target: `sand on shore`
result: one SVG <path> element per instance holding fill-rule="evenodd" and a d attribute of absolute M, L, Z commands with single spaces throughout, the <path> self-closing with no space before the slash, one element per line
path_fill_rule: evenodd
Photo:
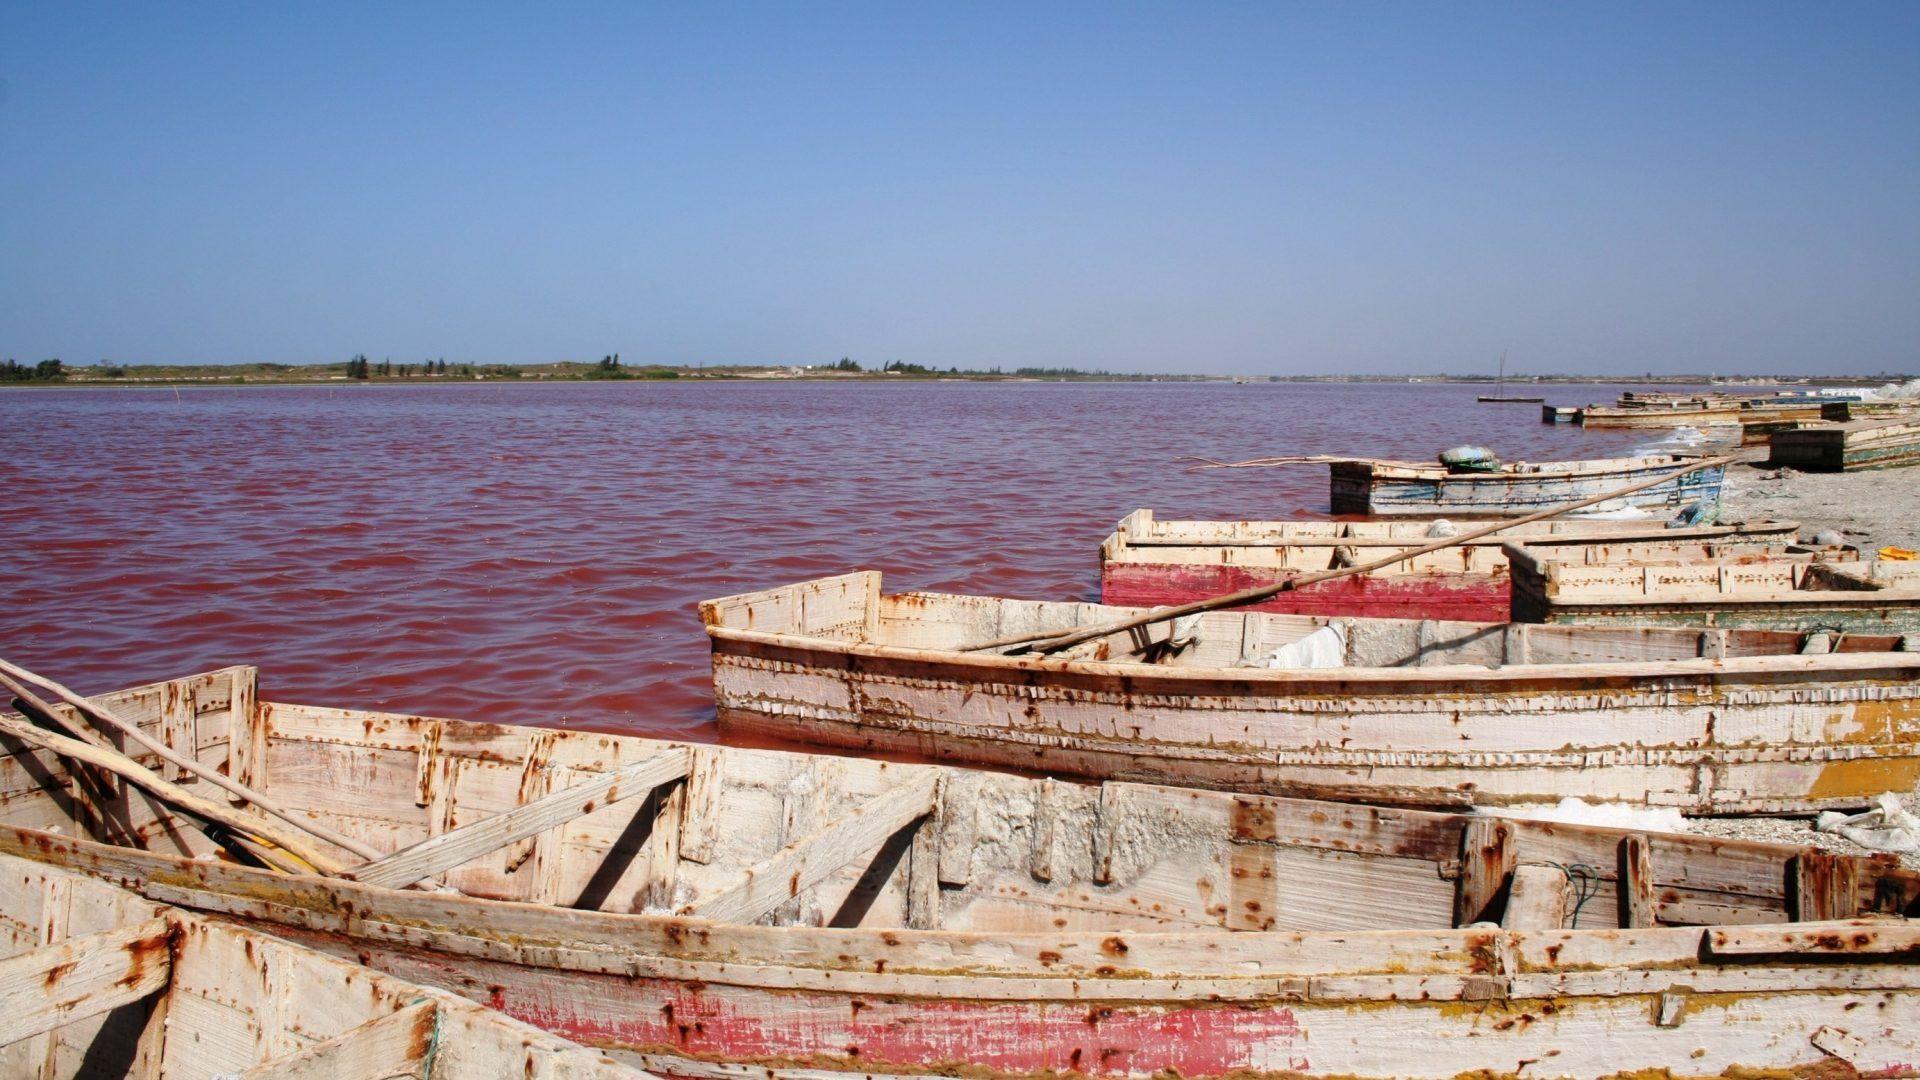
<path fill-rule="evenodd" d="M 1801 522 L 1803 538 L 1823 529 L 1836 529 L 1867 556 L 1885 546 L 1920 550 L 1920 468 L 1894 469 L 1846 473 L 1810 473 L 1743 463 L 1728 468 L 1723 499 L 1722 520 L 1790 519 Z"/>

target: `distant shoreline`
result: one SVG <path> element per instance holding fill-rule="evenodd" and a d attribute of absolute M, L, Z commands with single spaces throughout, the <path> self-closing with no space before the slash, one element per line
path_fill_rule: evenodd
<path fill-rule="evenodd" d="M 120 388 L 388 385 L 420 386 L 451 383 L 483 383 L 513 385 L 570 382 L 886 383 L 890 382 L 1091 383 L 1368 384 L 1496 385 L 1495 377 L 1470 375 L 1303 375 L 1257 376 L 1100 373 L 1032 375 L 986 372 L 855 372 L 776 368 L 655 368 L 646 373 L 609 378 L 566 369 L 576 365 L 488 365 L 485 371 L 348 378 L 337 364 L 285 373 L 248 370 L 227 375 L 214 366 L 196 366 L 180 372 L 144 374 L 139 367 L 126 368 L 121 375 L 107 376 L 85 367 L 69 369 L 65 379 L 0 382 L 0 389 Z M 1734 389 L 1785 386 L 1875 386 L 1915 379 L 1913 374 L 1880 373 L 1872 374 L 1800 376 L 1620 375 L 1544 375 L 1506 378 L 1508 388 L 1597 385 L 1660 386 L 1718 386 Z"/>

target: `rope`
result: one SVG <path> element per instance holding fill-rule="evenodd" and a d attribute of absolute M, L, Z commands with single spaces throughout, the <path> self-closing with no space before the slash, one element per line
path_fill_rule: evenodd
<path fill-rule="evenodd" d="M 1601 870 L 1590 864 L 1581 863 L 1565 864 L 1545 860 L 1545 865 L 1556 867 L 1566 874 L 1574 889 L 1575 903 L 1569 919 L 1569 928 L 1577 929 L 1579 916 L 1586 903 L 1598 893 L 1602 880 Z"/>

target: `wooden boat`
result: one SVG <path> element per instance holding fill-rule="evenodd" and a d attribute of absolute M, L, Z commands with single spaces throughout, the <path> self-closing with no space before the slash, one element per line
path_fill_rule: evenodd
<path fill-rule="evenodd" d="M 1505 548 L 1512 572 L 1512 619 L 1517 622 L 1597 626 L 1614 625 L 1696 626 L 1808 631 L 1816 630 L 1875 635 L 1900 635 L 1920 633 L 1920 563 L 1836 561 L 1829 552 L 1814 556 L 1771 553 L 1742 560 L 1709 557 L 1651 558 L 1638 563 L 1583 565 L 1566 562 L 1560 553 L 1522 544 Z"/>
<path fill-rule="evenodd" d="M 1839 401 L 1823 403 L 1819 419 L 1843 423 L 1867 420 L 1883 420 L 1910 417 L 1920 410 L 1920 401 L 1909 399 L 1888 399 L 1889 400 Z"/>
<path fill-rule="evenodd" d="M 1542 422 L 1547 423 L 1577 423 L 1581 412 L 1580 407 L 1543 405 L 1542 412 Z"/>
<path fill-rule="evenodd" d="M 1768 466 L 1827 472 L 1854 471 L 1920 465 L 1920 418 L 1908 418 L 1803 425 L 1790 431 L 1779 432 L 1770 440 L 1771 450 Z"/>
<path fill-rule="evenodd" d="M 1251 609 L 1287 613 L 1500 621 L 1507 619 L 1511 598 L 1503 543 L 1516 542 L 1577 551 L 1583 560 L 1610 562 L 1633 558 L 1728 554 L 1792 541 L 1798 523 L 1765 521 L 1746 524 L 1670 528 L 1651 522 L 1567 518 L 1522 526 L 1423 555 L 1393 566 L 1276 595 Z M 1317 521 L 1161 521 L 1144 508 L 1126 516 L 1101 546 L 1101 601 L 1117 606 L 1152 606 L 1188 602 L 1365 561 L 1428 541 L 1431 523 L 1407 521 L 1349 522 Z"/>
<path fill-rule="evenodd" d="M 146 800 L 99 793 L 46 753 L 18 748 L 5 762 L 0 849 L 94 875 L 463 994 L 662 1074 L 708 1079 L 837 1080 L 927 1075 L 993 1080 L 1079 1074 L 1104 1077 L 1441 1077 L 1517 1070 L 1584 1076 L 1640 1068 L 1687 1076 L 1842 1064 L 1877 1074 L 1920 1058 L 1918 879 L 1886 858 L 1854 858 L 1777 845 L 1469 815 L 1378 809 L 1116 782 L 1093 786 L 979 771 L 260 702 L 251 668 L 234 668 L 94 698 L 302 814 L 410 854 L 399 877 L 369 864 L 356 877 L 457 887 L 456 893 L 265 870 L 197 855 L 185 822 Z M 130 828 L 116 844 L 88 825 Z"/>
<path fill-rule="evenodd" d="M 1583 427 L 1606 428 L 1661 428 L 1736 423 L 1740 420 L 1741 405 L 1737 400 L 1696 401 L 1689 400 L 1669 403 L 1651 401 L 1615 407 L 1588 405 L 1580 411 L 1580 422 Z"/>
<path fill-rule="evenodd" d="M 1655 455 L 1642 457 L 1535 463 L 1508 463 L 1488 472 L 1454 472 L 1439 464 L 1367 459 L 1330 459 L 1332 511 L 1336 514 L 1472 517 L 1516 516 L 1576 502 L 1693 465 L 1698 457 L 1679 455 Z M 1716 466 L 1679 476 L 1674 483 L 1657 485 L 1619 500 L 1621 506 L 1682 508 L 1703 501 L 1718 502 L 1725 467 Z"/>
<path fill-rule="evenodd" d="M 710 601 L 700 607 L 710 638 L 721 730 L 993 766 L 1380 803 L 1446 805 L 1552 801 L 1566 796 L 1676 807 L 1688 813 L 1798 812 L 1858 804 L 1920 780 L 1920 652 L 1897 652 L 1899 639 L 1849 636 L 1832 655 L 1800 655 L 1805 635 L 1787 632 L 1550 626 L 1319 617 L 1225 610 L 1097 639 L 1066 653 L 1040 658 L 961 650 L 1010 635 L 1096 626 L 1139 609 L 934 593 L 882 594 L 880 575 L 868 571 Z"/>
<path fill-rule="evenodd" d="M 58 1080 L 213 1078 L 488 1080 L 509 1076 L 574 1080 L 647 1080 L 649 1074 L 445 991 L 425 987 L 225 922 L 204 918 L 54 865 L 0 854 L 0 983 L 6 1010 L 0 1016 L 0 1075 Z"/>
<path fill-rule="evenodd" d="M 1508 395 L 1504 389 L 1505 380 L 1504 373 L 1505 354 L 1503 353 L 1499 366 L 1494 395 L 1481 395 L 1476 399 L 1481 403 L 1538 403 L 1544 401 L 1544 397 L 1532 396 L 1518 396 Z"/>

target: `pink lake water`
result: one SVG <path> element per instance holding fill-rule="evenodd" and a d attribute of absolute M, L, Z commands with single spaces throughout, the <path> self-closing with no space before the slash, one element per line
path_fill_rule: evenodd
<path fill-rule="evenodd" d="M 32 390 L 0 393 L 0 655 L 90 693 L 237 663 L 257 664 L 269 699 L 486 720 L 707 738 L 713 734 L 706 641 L 693 607 L 702 599 L 862 568 L 884 570 L 887 590 L 930 589 L 1054 599 L 1097 599 L 1097 545 L 1124 513 L 1150 506 L 1160 517 L 1325 517 L 1326 468 L 1188 472 L 1180 458 L 1345 453 L 1425 459 L 1451 444 L 1486 443 L 1511 460 L 1609 456 L 1659 436 L 1540 424 L 1538 405 L 1479 405 L 1481 386 L 1414 384 L 687 382 Z M 1611 402 L 1621 386 L 1547 388 L 1550 403 Z"/>

